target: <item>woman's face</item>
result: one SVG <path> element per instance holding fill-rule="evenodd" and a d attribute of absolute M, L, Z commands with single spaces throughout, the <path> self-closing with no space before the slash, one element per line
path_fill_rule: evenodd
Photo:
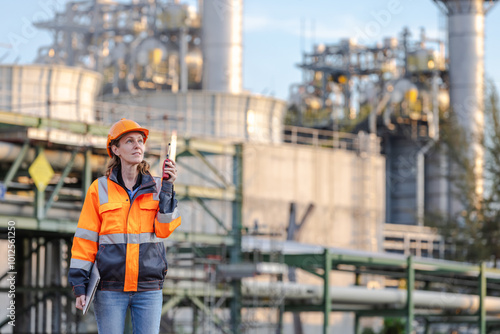
<path fill-rule="evenodd" d="M 118 145 L 112 145 L 113 153 L 118 156 L 121 160 L 121 164 L 126 164 L 135 165 L 140 163 L 143 161 L 144 153 L 144 140 L 142 132 L 131 132 L 126 134 L 119 140 Z"/>

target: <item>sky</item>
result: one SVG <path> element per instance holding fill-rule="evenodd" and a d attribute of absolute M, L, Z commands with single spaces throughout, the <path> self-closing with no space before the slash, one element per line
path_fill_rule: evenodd
<path fill-rule="evenodd" d="M 302 73 L 296 65 L 301 61 L 301 53 L 311 51 L 314 44 L 334 44 L 345 38 L 356 38 L 368 45 L 373 45 L 387 37 L 399 37 L 404 27 L 408 27 L 414 39 L 418 39 L 422 26 L 428 37 L 446 39 L 446 20 L 432 0 L 278 0 L 244 0 L 243 25 L 243 88 L 249 92 L 288 99 L 290 85 L 301 81 Z M 55 8 L 62 9 L 67 0 L 33 0 L 11 1 L 3 0 L 0 24 L 0 63 L 6 64 L 16 62 L 20 64 L 31 63 L 36 57 L 38 47 L 49 44 L 50 36 L 48 32 L 39 30 L 33 27 L 32 22 L 47 19 L 52 15 Z M 485 31 L 485 62 L 486 76 L 500 88 L 500 36 L 493 31 L 500 31 L 500 5 L 491 9 L 487 16 Z M 195 5 L 197 0 L 180 1 Z"/>

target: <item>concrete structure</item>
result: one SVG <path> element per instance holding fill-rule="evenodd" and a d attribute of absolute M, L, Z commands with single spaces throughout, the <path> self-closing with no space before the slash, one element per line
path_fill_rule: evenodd
<path fill-rule="evenodd" d="M 301 229 L 299 241 L 343 248 L 363 250 L 375 252 L 382 251 L 382 230 L 385 217 L 385 160 L 378 150 L 370 151 L 338 149 L 289 144 L 275 145 L 249 144 L 243 146 L 243 221 L 245 226 L 252 230 L 257 223 L 261 233 L 283 231 L 288 224 L 290 203 L 296 203 L 298 212 L 304 212 L 309 204 L 314 204 L 315 208 L 306 225 Z M 366 140 L 378 141 L 375 136 Z"/>

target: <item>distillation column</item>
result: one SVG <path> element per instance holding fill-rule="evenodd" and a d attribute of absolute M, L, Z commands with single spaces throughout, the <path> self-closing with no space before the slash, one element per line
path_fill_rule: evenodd
<path fill-rule="evenodd" d="M 242 89 L 242 34 L 243 0 L 203 0 L 202 26 L 203 32 L 202 31 L 203 63 L 203 90 L 236 93 L 241 93 Z"/>

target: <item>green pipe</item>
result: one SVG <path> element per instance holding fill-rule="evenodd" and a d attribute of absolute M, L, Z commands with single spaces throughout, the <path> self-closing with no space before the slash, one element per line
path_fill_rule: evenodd
<path fill-rule="evenodd" d="M 487 284 L 486 275 L 486 265 L 483 261 L 480 266 L 479 281 L 479 311 L 478 309 L 479 317 L 479 326 L 480 334 L 486 334 L 486 309 L 485 305 L 486 293 Z"/>
<path fill-rule="evenodd" d="M 230 264 L 238 264 L 242 262 L 242 250 L 241 246 L 242 240 L 242 180 L 243 176 L 242 155 L 242 145 L 235 145 L 236 152 L 233 158 L 233 181 L 236 191 L 236 195 L 232 205 L 232 233 L 234 244 L 230 250 Z M 233 297 L 230 302 L 231 328 L 233 334 L 237 334 L 241 333 L 242 294 L 241 281 L 240 279 L 234 279 L 231 283 L 232 287 Z"/>
<path fill-rule="evenodd" d="M 223 221 L 218 217 L 216 215 L 204 202 L 201 198 L 196 197 L 192 198 L 206 211 L 216 222 L 226 233 L 229 233 L 229 231 L 224 225 Z"/>
<path fill-rule="evenodd" d="M 184 299 L 184 296 L 182 295 L 175 295 L 177 296 L 173 296 L 167 301 L 169 302 L 164 303 L 162 307 L 161 314 L 163 315 L 178 304 Z"/>
<path fill-rule="evenodd" d="M 360 321 L 361 316 L 357 313 L 355 313 L 355 317 L 354 330 L 354 334 L 361 334 Z"/>
<path fill-rule="evenodd" d="M 324 312 L 323 334 L 327 334 L 329 329 L 329 317 L 331 309 L 331 301 L 329 289 L 330 284 L 329 283 L 329 279 L 330 273 L 332 269 L 332 262 L 330 253 L 328 248 L 325 248 L 324 253 L 324 274 L 323 278 L 324 280 L 323 303 L 324 308 L 323 312 Z"/>
<path fill-rule="evenodd" d="M 407 312 L 406 333 L 411 334 L 413 333 L 414 309 L 413 295 L 415 282 L 415 273 L 413 261 L 413 257 L 409 256 L 407 259 L 407 303 L 406 308 Z"/>
<path fill-rule="evenodd" d="M 46 218 L 45 217 L 48 211 L 51 207 L 54 201 L 56 196 L 58 195 L 60 190 L 64 184 L 64 180 L 72 169 L 77 152 L 76 148 L 72 153 L 70 160 L 63 171 L 57 184 L 46 203 L 42 218 Z"/>
<path fill-rule="evenodd" d="M 4 182 L 5 189 L 7 189 L 12 180 L 17 172 L 29 148 L 29 142 L 27 139 L 24 143 L 20 153 L 16 158 L 6 175 Z"/>
<path fill-rule="evenodd" d="M 91 161 L 92 153 L 91 148 L 87 148 L 84 153 L 84 158 L 85 156 L 84 163 L 83 174 L 83 178 L 82 187 L 83 185 L 82 194 L 82 200 L 84 200 L 86 196 L 88 188 L 89 188 L 93 180 L 92 181 L 92 176 Z"/>
<path fill-rule="evenodd" d="M 41 221 L 43 220 L 45 215 L 44 212 L 45 204 L 44 206 L 45 200 L 45 190 L 41 190 L 37 187 L 35 185 L 35 217 L 37 220 L 37 225 L 39 226 Z M 44 148 L 42 147 L 37 147 L 37 157 L 44 152 Z"/>

